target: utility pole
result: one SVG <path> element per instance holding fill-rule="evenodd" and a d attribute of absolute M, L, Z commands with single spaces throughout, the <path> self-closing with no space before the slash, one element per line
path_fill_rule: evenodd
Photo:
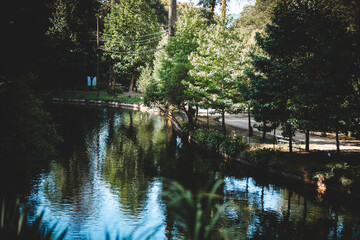
<path fill-rule="evenodd" d="M 177 8 L 176 10 L 177 5 L 177 1 L 175 0 L 169 0 L 169 28 L 168 26 L 169 36 L 171 37 L 175 35 L 175 23 L 177 19 Z"/>
<path fill-rule="evenodd" d="M 100 80 L 99 71 L 99 18 L 97 15 L 97 47 L 96 51 L 97 59 L 97 97 L 99 97 L 99 84 Z"/>

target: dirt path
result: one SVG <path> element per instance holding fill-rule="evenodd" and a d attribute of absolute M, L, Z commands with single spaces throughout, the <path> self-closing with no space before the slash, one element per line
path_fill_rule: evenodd
<path fill-rule="evenodd" d="M 320 135 L 322 133 L 310 132 L 310 150 L 315 150 L 332 151 L 336 150 L 336 145 L 335 134 L 329 134 L 325 137 Z M 248 130 L 248 119 L 247 115 L 241 114 L 226 114 L 225 118 L 225 122 L 227 126 L 237 130 L 239 130 L 243 133 Z M 340 149 L 347 151 L 353 151 L 360 152 L 360 141 L 353 138 L 340 135 Z M 294 147 L 300 150 L 305 150 L 305 134 L 300 132 L 296 132 L 294 139 Z M 206 119 L 207 114 L 207 110 L 200 110 L 199 113 L 203 120 Z M 276 138 L 281 139 L 283 138 L 281 134 L 282 132 L 281 127 L 276 130 Z M 262 134 L 255 127 L 254 130 L 255 138 L 259 138 Z M 283 143 L 276 146 L 285 150 L 287 149 L 287 144 Z M 209 118 L 213 121 L 214 118 L 220 115 L 209 115 Z M 267 136 L 268 139 L 273 139 L 273 134 L 268 133 Z M 252 126 L 257 123 L 252 117 L 251 122 Z M 265 146 L 268 145 L 272 147 L 273 143 L 267 144 L 261 144 Z"/>

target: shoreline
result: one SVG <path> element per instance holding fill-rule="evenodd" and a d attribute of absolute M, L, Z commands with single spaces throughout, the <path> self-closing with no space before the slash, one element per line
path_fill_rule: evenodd
<path fill-rule="evenodd" d="M 360 194 L 354 193 L 348 189 L 344 189 L 341 187 L 335 186 L 331 184 L 326 184 L 324 176 L 320 176 L 316 181 L 314 178 L 314 172 L 304 171 L 302 173 L 291 171 L 285 167 L 281 169 L 277 169 L 276 165 L 272 166 L 268 164 L 260 167 L 256 166 L 252 163 L 238 156 L 232 158 L 223 154 L 217 153 L 221 157 L 223 161 L 237 164 L 240 168 L 241 165 L 246 167 L 273 175 L 275 177 L 280 178 L 284 181 L 289 180 L 295 181 L 302 184 L 313 187 L 320 194 L 324 194 L 328 190 L 349 197 L 360 198 Z M 57 98 L 51 98 L 51 101 L 57 103 L 69 103 L 87 105 L 92 105 L 114 107 L 123 109 L 140 111 L 163 116 L 170 120 L 171 126 L 178 135 L 190 144 L 191 144 L 201 151 L 207 152 L 212 151 L 202 144 L 201 144 L 192 136 L 184 133 L 179 123 L 165 110 L 161 108 L 152 108 L 144 106 L 144 104 L 126 103 L 116 101 L 106 100 L 73 99 Z M 282 155 L 288 155 L 287 152 Z M 250 152 L 254 152 L 254 150 L 250 150 Z M 281 156 L 286 157 L 288 156 Z"/>

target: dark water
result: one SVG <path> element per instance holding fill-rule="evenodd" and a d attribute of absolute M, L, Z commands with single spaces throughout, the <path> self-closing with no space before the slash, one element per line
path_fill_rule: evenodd
<path fill-rule="evenodd" d="M 57 222 L 59 231 L 68 227 L 67 239 L 104 239 L 107 231 L 114 239 L 116 235 L 123 236 L 135 231 L 135 238 L 142 239 L 146 233 L 156 229 L 156 233 L 153 239 L 178 239 L 183 236 L 178 232 L 173 219 L 167 212 L 167 206 L 161 197 L 165 179 L 174 179 L 194 191 L 217 179 L 224 179 L 225 183 L 218 201 L 222 203 L 229 202 L 225 212 L 225 217 L 221 219 L 219 227 L 226 228 L 234 235 L 233 239 L 360 239 L 360 213 L 354 206 L 343 204 L 338 200 L 326 199 L 293 184 L 286 184 L 254 175 L 250 172 L 218 164 L 216 160 L 192 150 L 177 138 L 166 120 L 158 116 L 145 113 L 115 109 L 74 105 L 52 105 L 50 109 L 59 128 L 59 134 L 65 139 L 56 158 L 50 159 L 47 166 L 42 169 L 41 173 L 31 176 L 30 191 L 24 193 L 24 197 L 31 207 L 33 215 L 45 210 L 44 221 L 50 225 Z"/>

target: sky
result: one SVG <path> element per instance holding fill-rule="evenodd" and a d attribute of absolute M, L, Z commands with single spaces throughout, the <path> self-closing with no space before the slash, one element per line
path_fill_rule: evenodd
<path fill-rule="evenodd" d="M 255 0 L 230 0 L 230 3 L 228 7 L 229 14 L 240 14 L 240 13 L 245 5 L 253 5 L 255 2 Z M 179 2 L 191 2 L 195 4 L 195 5 L 197 4 L 199 0 L 176 0 Z M 220 13 L 220 6 L 221 5 L 217 6 L 215 10 L 216 10 L 217 13 Z"/>

